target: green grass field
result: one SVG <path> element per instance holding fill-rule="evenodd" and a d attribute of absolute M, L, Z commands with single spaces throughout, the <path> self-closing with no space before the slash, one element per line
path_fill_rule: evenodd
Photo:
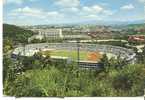
<path fill-rule="evenodd" d="M 77 51 L 61 50 L 52 50 L 54 51 L 50 50 L 52 51 L 42 51 L 42 54 L 46 55 L 55 56 L 68 57 L 69 57 L 74 60 L 77 60 L 77 55 L 78 57 L 77 52 Z M 88 52 L 86 51 L 80 51 L 80 60 L 87 60 L 87 56 Z"/>
<path fill-rule="evenodd" d="M 42 51 L 40 52 L 44 55 L 56 56 L 61 57 L 68 57 L 74 60 L 77 60 L 78 58 L 78 56 L 77 51 L 63 50 L 49 50 L 47 51 Z M 98 55 L 98 56 L 94 58 L 92 56 L 91 59 L 88 59 L 91 57 L 88 57 L 92 55 L 89 54 L 93 52 L 81 51 L 80 52 L 80 60 L 84 60 L 95 61 L 99 61 L 101 57 L 102 54 L 99 54 L 99 51 L 97 55 Z M 109 53 L 107 53 L 107 56 L 110 60 L 113 56 L 115 58 L 117 57 L 113 54 Z"/>

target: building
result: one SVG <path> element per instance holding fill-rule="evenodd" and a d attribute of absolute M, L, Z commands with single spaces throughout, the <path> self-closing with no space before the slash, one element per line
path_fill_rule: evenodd
<path fill-rule="evenodd" d="M 131 35 L 128 37 L 128 41 L 133 42 L 145 42 L 145 35 Z"/>
<path fill-rule="evenodd" d="M 33 41 L 31 40 L 37 39 L 41 40 L 45 38 L 55 39 L 62 38 L 63 38 L 62 31 L 62 29 L 29 29 L 32 31 L 36 33 L 38 33 L 38 34 L 31 36 L 33 37 L 28 38 L 28 42 Z"/>
<path fill-rule="evenodd" d="M 39 31 L 39 35 L 49 38 L 49 37 L 52 38 L 63 38 L 62 31 L 62 29 L 40 29 Z"/>

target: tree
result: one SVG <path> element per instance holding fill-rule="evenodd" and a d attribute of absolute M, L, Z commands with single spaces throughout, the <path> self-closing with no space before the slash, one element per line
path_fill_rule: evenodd
<path fill-rule="evenodd" d="M 29 30 L 24 29 L 14 25 L 4 24 L 3 25 L 3 35 L 4 39 L 7 38 L 12 40 L 15 44 L 22 43 L 28 43 L 28 40 L 27 39 L 33 35 L 35 34 L 35 33 Z"/>
<path fill-rule="evenodd" d="M 34 64 L 35 60 L 34 57 L 20 57 L 22 58 L 18 60 L 21 60 L 23 65 L 24 65 L 24 71 L 31 69 L 33 69 Z"/>
<path fill-rule="evenodd" d="M 143 62 L 145 65 L 145 44 L 144 46 L 142 54 L 143 58 Z"/>
<path fill-rule="evenodd" d="M 24 75 L 20 75 L 15 81 L 11 82 L 9 82 L 5 88 L 5 95 L 20 97 L 30 97 L 28 96 L 33 97 L 37 97 L 44 96 L 44 94 L 41 88 L 37 85 L 32 82 L 30 78 Z"/>
<path fill-rule="evenodd" d="M 9 57 L 5 56 L 3 58 L 3 82 L 7 79 L 9 70 L 10 68 L 8 67 L 12 65 L 12 61 Z"/>
<path fill-rule="evenodd" d="M 142 52 L 138 53 L 137 52 L 137 56 L 138 62 L 142 64 L 142 63 L 145 64 L 145 45 L 144 48 L 143 47 Z"/>
<path fill-rule="evenodd" d="M 104 70 L 105 68 L 105 72 L 108 72 L 109 71 L 109 67 L 110 65 L 109 60 L 106 54 L 105 53 L 100 61 L 100 62 L 102 66 Z"/>
<path fill-rule="evenodd" d="M 7 37 L 3 39 L 5 40 L 2 42 L 4 42 L 4 46 L 3 44 L 4 48 L 3 49 L 4 53 L 6 53 L 10 50 L 13 49 L 13 43 L 12 39 L 11 39 Z"/>
<path fill-rule="evenodd" d="M 121 90 L 119 89 L 126 91 L 130 90 L 133 84 L 132 80 L 131 80 L 127 74 L 120 74 L 116 77 L 115 78 L 113 81 L 113 87 L 118 90 Z"/>

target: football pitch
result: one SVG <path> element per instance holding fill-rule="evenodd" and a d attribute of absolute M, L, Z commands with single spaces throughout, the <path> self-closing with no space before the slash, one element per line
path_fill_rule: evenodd
<path fill-rule="evenodd" d="M 56 56 L 63 57 L 67 57 L 71 59 L 76 60 L 78 59 L 78 52 L 77 51 L 65 50 L 50 50 L 48 51 L 42 51 L 41 53 L 44 55 Z M 79 59 L 81 60 L 85 60 L 86 61 L 87 60 L 96 61 L 100 60 L 101 56 L 102 58 L 101 54 L 100 54 L 97 52 L 93 52 L 83 51 L 79 51 Z"/>

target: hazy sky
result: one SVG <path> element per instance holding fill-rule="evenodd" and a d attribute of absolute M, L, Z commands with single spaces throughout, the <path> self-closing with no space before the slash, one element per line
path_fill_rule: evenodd
<path fill-rule="evenodd" d="M 8 23 L 21 25 L 25 25 L 44 24 L 53 24 L 66 23 L 81 22 L 90 20 L 107 21 L 128 21 L 141 20 L 145 19 L 145 7 L 144 9 L 145 4 L 145 0 L 5 0 L 4 5 L 3 12 L 4 10 L 4 23 Z"/>

